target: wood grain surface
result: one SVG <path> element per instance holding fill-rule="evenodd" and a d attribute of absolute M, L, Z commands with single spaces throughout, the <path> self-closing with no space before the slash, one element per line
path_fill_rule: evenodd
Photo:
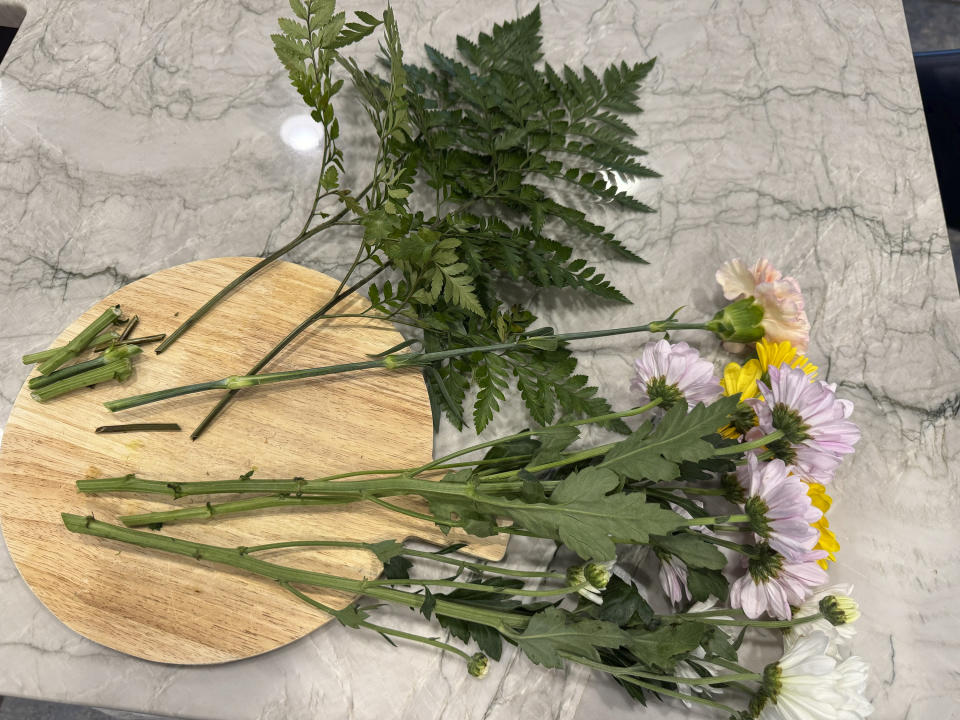
<path fill-rule="evenodd" d="M 360 469 L 407 467 L 428 461 L 432 451 L 432 427 L 428 399 L 422 379 L 416 370 L 360 372 L 246 390 L 196 443 L 188 435 L 220 396 L 220 391 L 183 397 L 110 415 L 101 402 L 161 388 L 243 373 L 281 337 L 331 295 L 338 282 L 318 272 L 281 261 L 233 294 L 161 356 L 148 349 L 135 359 L 135 375 L 123 385 L 108 383 L 41 404 L 32 400 L 24 384 L 15 404 L 0 447 L 0 522 L 9 551 L 23 577 L 42 602 L 71 629 L 102 645 L 148 660 L 186 664 L 218 663 L 257 655 L 296 640 L 329 620 L 273 583 L 207 564 L 66 532 L 59 513 L 91 514 L 111 523 L 119 515 L 203 502 L 207 497 L 152 500 L 134 496 L 81 496 L 75 489 L 76 479 L 135 473 L 144 478 L 166 480 L 232 479 L 253 468 L 256 477 L 313 477 Z M 464 536 L 443 536 L 432 525 L 365 503 L 341 507 L 293 509 L 168 526 L 162 531 L 172 536 L 231 547 L 301 539 L 373 540 L 416 538 L 444 544 Z M 255 262 L 257 258 L 219 258 L 169 268 L 124 287 L 85 312 L 52 345 L 61 346 L 110 305 L 120 303 L 125 313 L 141 316 L 135 335 L 169 332 L 217 290 Z M 394 329 L 375 322 L 344 319 L 324 322 L 304 334 L 271 364 L 271 369 L 317 366 L 364 359 L 403 340 Z M 363 551 L 298 549 L 262 553 L 262 558 L 351 577 L 376 576 L 380 569 L 376 559 Z M 183 433 L 94 434 L 98 425 L 128 422 L 177 422 Z M 486 538 L 469 547 L 476 556 L 501 559 L 505 542 Z M 314 597 L 332 607 L 344 607 L 352 597 L 319 591 Z M 366 303 L 358 298 L 340 305 L 341 312 L 360 312 Z M 419 499 L 406 498 L 409 507 L 423 506 Z"/>

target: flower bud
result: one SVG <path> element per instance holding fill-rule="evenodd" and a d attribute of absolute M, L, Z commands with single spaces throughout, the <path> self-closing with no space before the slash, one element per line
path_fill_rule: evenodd
<path fill-rule="evenodd" d="M 583 574 L 590 585 L 599 590 L 605 589 L 611 578 L 611 573 L 608 564 L 590 562 L 583 568 Z"/>
<path fill-rule="evenodd" d="M 573 586 L 581 585 L 582 584 L 587 583 L 583 565 L 569 567 L 566 574 L 568 585 Z"/>
<path fill-rule="evenodd" d="M 842 625 L 854 622 L 860 617 L 858 604 L 852 598 L 841 595 L 829 595 L 822 598 L 819 603 L 819 607 L 820 611 L 826 620 L 835 626 Z"/>
<path fill-rule="evenodd" d="M 468 673 L 472 676 L 478 678 L 483 678 L 488 672 L 489 659 L 485 654 L 478 652 L 471 657 L 468 662 Z"/>
<path fill-rule="evenodd" d="M 763 307 L 751 297 L 745 297 L 731 303 L 716 313 L 713 319 L 706 324 L 707 328 L 713 332 L 722 340 L 726 342 L 743 343 L 755 342 L 764 337 L 764 330 L 761 324 L 764 314 Z"/>
<path fill-rule="evenodd" d="M 610 570 L 614 563 L 610 562 L 603 563 L 591 562 L 584 565 L 575 566 L 568 568 L 566 576 L 568 585 L 577 588 L 577 592 L 586 599 L 598 605 L 602 605 L 602 592 L 609 582 L 611 575 Z"/>

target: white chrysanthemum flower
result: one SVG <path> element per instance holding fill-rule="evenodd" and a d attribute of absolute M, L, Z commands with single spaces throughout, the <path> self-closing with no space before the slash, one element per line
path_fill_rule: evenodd
<path fill-rule="evenodd" d="M 811 622 L 793 626 L 785 632 L 785 645 L 790 648 L 797 640 L 817 632 L 823 633 L 828 639 L 827 654 L 840 660 L 843 652 L 856 634 L 856 630 L 853 623 L 860 614 L 857 612 L 848 614 L 846 622 L 838 625 L 833 624 L 825 618 Z M 793 618 L 809 617 L 821 612 L 820 603 L 824 598 L 832 596 L 841 600 L 847 600 L 857 607 L 850 598 L 853 588 L 848 584 L 836 584 L 816 591 L 794 611 Z"/>
<path fill-rule="evenodd" d="M 869 716 L 874 708 L 865 696 L 867 682 L 869 674 L 869 665 L 861 657 L 853 656 L 840 663 L 836 668 L 839 675 L 838 685 L 846 700 L 837 720 L 858 720 Z"/>
<path fill-rule="evenodd" d="M 800 639 L 786 650 L 780 661 L 765 670 L 762 688 L 751 702 L 751 708 L 760 720 L 860 720 L 872 713 L 872 705 L 864 698 L 867 670 L 866 664 L 859 658 L 851 658 L 838 666 L 836 659 L 824 653 L 830 640 L 824 634 L 816 632 Z"/>

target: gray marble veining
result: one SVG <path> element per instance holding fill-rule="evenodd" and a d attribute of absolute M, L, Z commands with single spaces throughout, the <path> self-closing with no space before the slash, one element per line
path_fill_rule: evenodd
<path fill-rule="evenodd" d="M 552 294 L 536 299 L 545 321 L 569 331 L 656 318 L 685 303 L 692 317 L 712 313 L 720 297 L 712 283 L 713 270 L 724 258 L 767 256 L 803 283 L 813 326 L 812 358 L 855 404 L 863 439 L 836 481 L 831 523 L 843 545 L 832 579 L 854 582 L 864 611 L 855 649 L 874 663 L 870 691 L 879 718 L 956 717 L 960 683 L 957 530 L 960 435 L 960 307 L 904 20 L 898 0 L 609 0 L 585 3 L 554 0 L 543 4 L 547 56 L 554 64 L 659 58 L 642 95 L 639 141 L 664 179 L 642 183 L 637 192 L 660 211 L 652 216 L 611 218 L 620 235 L 652 262 L 644 268 L 603 259 L 603 267 L 636 304 L 613 307 Z M 303 112 L 266 39 L 285 3 L 264 0 L 180 2 L 176 0 L 28 0 L 26 19 L 0 71 L 0 414 L 4 417 L 26 373 L 16 359 L 25 349 L 43 345 L 90 304 L 121 285 L 163 267 L 204 257 L 261 253 L 297 233 L 314 181 L 310 153 L 296 152 L 281 141 L 282 122 Z M 0 550 L 0 693 L 198 718 L 558 718 L 629 717 L 637 712 L 611 683 L 583 672 L 547 672 L 508 652 L 483 683 L 466 676 L 460 663 L 419 648 L 388 649 L 381 640 L 331 625 L 285 648 L 253 660 L 215 667 L 169 667 L 127 658 L 76 636 L 47 612 L 20 579 L 6 552 Z M 424 41 L 450 49 L 455 30 L 469 35 L 532 7 L 530 0 L 465 5 L 451 0 L 418 0 L 395 5 L 409 56 L 420 60 Z M 583 367 L 623 407 L 636 340 L 619 339 L 583 348 Z M 294 259 L 335 275 L 347 263 L 351 242 L 340 238 L 301 248 Z M 370 150 L 360 114 L 347 112 L 349 161 L 362 169 Z M 514 544 L 510 554 L 545 561 L 543 547 Z M 465 441 L 446 427 L 437 440 L 441 452 Z M 681 709 L 650 709 L 648 716 L 682 717 Z M 498 427 L 518 424 L 519 413 L 506 414 Z"/>

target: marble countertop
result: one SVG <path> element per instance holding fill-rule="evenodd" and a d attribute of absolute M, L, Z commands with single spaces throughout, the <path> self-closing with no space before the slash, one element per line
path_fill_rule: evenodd
<path fill-rule="evenodd" d="M 767 256 L 803 283 L 813 326 L 812 357 L 855 405 L 864 438 L 838 478 L 831 522 L 843 545 L 832 579 L 853 582 L 863 610 L 855 650 L 873 663 L 869 691 L 880 718 L 960 717 L 960 617 L 957 612 L 960 493 L 960 305 L 901 4 L 898 0 L 552 0 L 543 5 L 548 60 L 573 64 L 659 58 L 641 96 L 639 141 L 664 179 L 644 182 L 638 192 L 660 212 L 622 220 L 618 234 L 652 263 L 644 268 L 604 259 L 603 266 L 635 306 L 542 303 L 543 320 L 568 331 L 659 316 L 683 304 L 711 314 L 719 298 L 712 285 L 713 270 L 724 258 Z M 207 257 L 264 253 L 297 233 L 314 183 L 309 155 L 284 145 L 280 130 L 285 119 L 303 112 L 266 38 L 285 3 L 272 0 L 26 1 L 27 16 L 0 70 L 0 413 L 3 419 L 27 372 L 17 360 L 23 349 L 43 346 L 87 306 L 125 283 L 167 266 Z M 614 684 L 584 672 L 548 672 L 509 652 L 482 683 L 466 676 L 460 663 L 416 647 L 387 648 L 381 640 L 331 624 L 294 644 L 259 658 L 215 667 L 172 667 L 135 660 L 91 643 L 64 627 L 36 600 L 0 547 L 0 693 L 195 718 L 579 718 L 636 716 Z M 408 56 L 421 59 L 423 42 L 450 49 L 455 29 L 469 35 L 532 7 L 530 0 L 493 0 L 465 8 L 453 0 L 396 3 Z M 605 393 L 626 403 L 633 340 L 599 342 L 582 353 L 584 367 Z M 292 259 L 332 274 L 342 273 L 351 243 L 304 246 Z M 446 427 L 438 439 L 439 451 L 465 441 Z M 675 710 L 647 709 L 649 717 L 683 717 Z M 369 149 L 354 135 L 358 165 Z M 542 548 L 516 546 L 511 552 L 542 553 Z"/>

